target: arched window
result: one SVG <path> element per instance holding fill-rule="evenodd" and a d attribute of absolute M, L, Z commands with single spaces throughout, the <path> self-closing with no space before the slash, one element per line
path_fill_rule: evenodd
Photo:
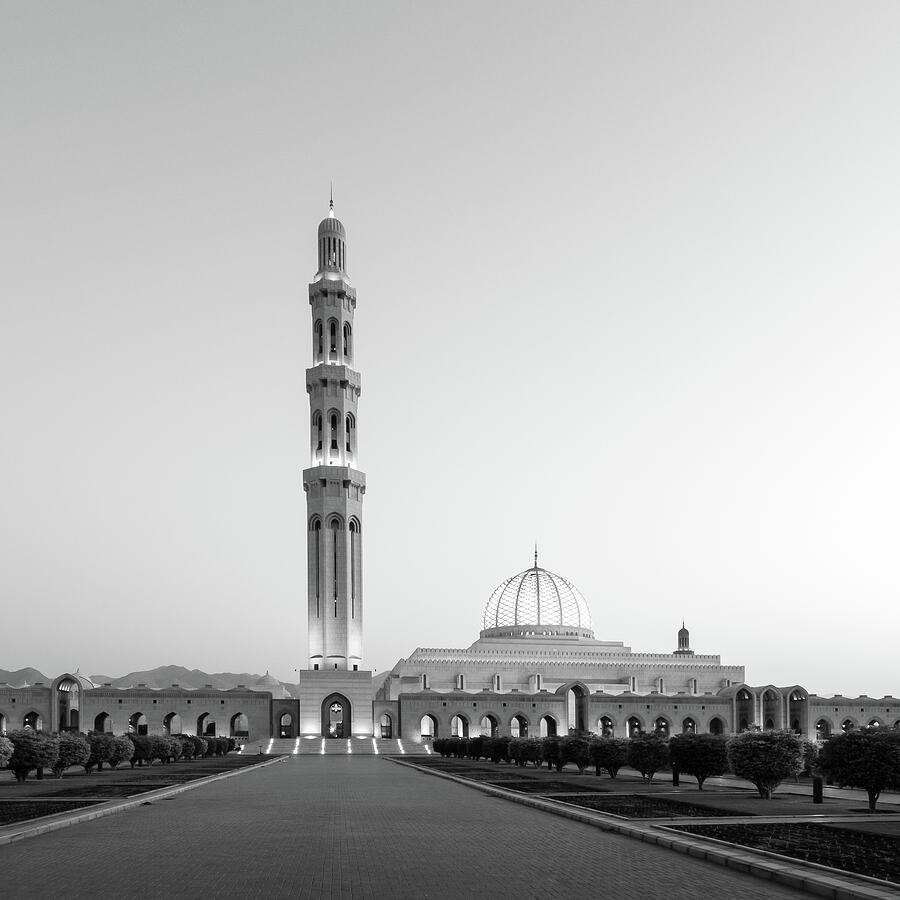
<path fill-rule="evenodd" d="M 602 716 L 598 722 L 598 730 L 602 736 L 612 736 L 614 732 L 614 724 L 611 718 L 607 716 Z"/>
<path fill-rule="evenodd" d="M 36 731 L 42 730 L 42 720 L 39 714 L 35 711 L 31 711 L 24 716 L 23 721 L 23 729 L 32 729 Z"/>
<path fill-rule="evenodd" d="M 355 618 L 355 614 L 359 573 L 358 574 L 359 560 L 359 544 L 360 526 L 357 519 L 351 518 L 349 525 L 350 539 L 350 552 L 351 556 L 350 565 L 350 576 L 351 582 L 350 586 L 351 618 Z"/>
<path fill-rule="evenodd" d="M 665 683 L 663 677 L 659 677 L 656 681 L 656 688 L 657 692 L 661 694 L 665 693 Z"/>
<path fill-rule="evenodd" d="M 339 416 L 334 410 L 330 414 L 330 450 L 336 453 L 338 449 Z"/>
<path fill-rule="evenodd" d="M 548 714 L 542 717 L 540 721 L 540 737 L 551 737 L 557 735 L 557 723 L 554 717 Z"/>
<path fill-rule="evenodd" d="M 428 673 L 422 673 L 421 678 L 421 688 L 424 690 L 428 690 L 430 687 L 430 679 Z"/>
<path fill-rule="evenodd" d="M 456 690 L 465 690 L 465 674 L 457 674 L 456 679 Z"/>
<path fill-rule="evenodd" d="M 322 320 L 320 319 L 315 321 L 314 332 L 314 352 L 316 360 L 321 360 L 323 355 L 324 348 L 323 343 L 324 333 Z"/>
<path fill-rule="evenodd" d="M 469 736 L 469 725 L 467 717 L 458 713 L 451 720 L 451 735 L 455 737 L 466 738 Z"/>
<path fill-rule="evenodd" d="M 637 693 L 637 676 L 629 676 L 629 685 L 628 690 L 633 693 Z"/>
<path fill-rule="evenodd" d="M 420 733 L 423 742 L 429 742 L 438 736 L 438 727 L 437 720 L 430 714 L 425 714 L 420 721 Z"/>
<path fill-rule="evenodd" d="M 345 438 L 345 442 L 346 452 L 352 455 L 355 451 L 355 420 L 353 414 L 347 414 L 345 422 L 345 427 L 346 431 Z"/>
<path fill-rule="evenodd" d="M 643 728 L 640 719 L 636 715 L 628 718 L 626 725 L 627 737 L 631 738 L 642 733 Z"/>
<path fill-rule="evenodd" d="M 341 529 L 341 521 L 334 517 L 329 524 L 331 532 L 332 568 L 332 589 L 333 615 L 336 619 L 338 615 L 338 602 L 339 580 L 340 563 L 339 558 L 339 540 L 338 536 Z"/>
<path fill-rule="evenodd" d="M 484 736 L 497 737 L 499 729 L 499 723 L 495 716 L 488 714 L 483 716 L 480 722 L 481 734 Z"/>
<path fill-rule="evenodd" d="M 710 720 L 709 727 L 709 733 L 715 735 L 722 735 L 724 728 L 722 720 L 717 717 L 715 717 Z"/>
<path fill-rule="evenodd" d="M 390 715 L 384 712 L 380 719 L 380 737 L 383 739 L 388 739 L 392 738 L 392 719 Z"/>
<path fill-rule="evenodd" d="M 695 678 L 691 678 L 689 682 L 689 689 L 691 694 L 698 694 L 698 680 Z"/>
<path fill-rule="evenodd" d="M 309 531 L 310 529 L 310 565 L 314 573 L 316 606 L 316 618 L 320 617 L 321 589 L 322 585 L 321 572 L 321 529 L 322 525 L 321 521 L 317 516 L 313 516 L 310 520 Z"/>
<path fill-rule="evenodd" d="M 500 674 L 495 674 L 493 677 L 493 690 L 496 692 L 502 692 L 502 679 Z"/>
<path fill-rule="evenodd" d="M 336 321 L 332 320 L 329 323 L 329 359 L 337 359 L 337 325 Z"/>
<path fill-rule="evenodd" d="M 654 732 L 662 738 L 669 738 L 669 723 L 667 719 L 661 716 L 654 721 Z"/>
<path fill-rule="evenodd" d="M 524 738 L 528 737 L 528 721 L 523 714 L 517 714 L 512 719 L 510 723 L 510 733 L 512 737 Z"/>
<path fill-rule="evenodd" d="M 845 719 L 841 724 L 841 729 L 843 733 L 848 733 L 854 730 L 856 726 L 854 722 L 850 719 Z"/>
<path fill-rule="evenodd" d="M 682 727 L 682 732 L 686 734 L 694 734 L 697 730 L 695 721 L 692 718 L 688 717 L 684 719 Z"/>
<path fill-rule="evenodd" d="M 352 329 L 350 323 L 345 323 L 343 326 L 343 353 L 345 360 L 349 360 L 352 356 Z"/>
<path fill-rule="evenodd" d="M 831 723 L 823 718 L 817 721 L 815 726 L 816 734 L 816 738 L 818 741 L 822 741 L 828 738 L 831 734 Z"/>
<path fill-rule="evenodd" d="M 294 737 L 293 730 L 293 716 L 289 713 L 283 713 L 279 719 L 279 738 L 289 738 Z"/>

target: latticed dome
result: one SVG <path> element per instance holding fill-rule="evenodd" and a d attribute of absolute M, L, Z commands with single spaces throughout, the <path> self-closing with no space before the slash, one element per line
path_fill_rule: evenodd
<path fill-rule="evenodd" d="M 505 581 L 493 592 L 484 610 L 482 637 L 512 636 L 519 637 L 534 637 L 561 636 L 593 638 L 591 615 L 585 599 L 577 588 L 564 578 L 536 565 Z"/>

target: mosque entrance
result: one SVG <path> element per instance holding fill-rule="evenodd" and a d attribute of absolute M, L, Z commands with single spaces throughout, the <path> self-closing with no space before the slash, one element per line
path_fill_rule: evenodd
<path fill-rule="evenodd" d="M 332 694 L 323 701 L 322 708 L 322 737 L 329 738 L 340 738 L 351 737 L 351 707 L 348 699 L 340 694 Z"/>

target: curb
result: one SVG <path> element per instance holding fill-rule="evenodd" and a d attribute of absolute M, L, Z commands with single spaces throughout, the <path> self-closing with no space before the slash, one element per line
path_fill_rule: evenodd
<path fill-rule="evenodd" d="M 604 831 L 616 833 L 679 852 L 757 877 L 835 900 L 898 900 L 900 889 L 880 880 L 841 871 L 764 851 L 757 851 L 713 839 L 705 839 L 674 832 L 665 826 L 638 825 L 612 815 L 583 810 L 533 796 L 518 794 L 495 786 L 473 781 L 391 757 L 390 761 L 426 774 L 444 778 L 493 796 L 596 827 Z"/>
<path fill-rule="evenodd" d="M 52 814 L 62 818 L 43 817 L 25 822 L 20 830 L 0 834 L 0 847 L 9 844 L 78 824 L 129 810 L 154 801 L 168 798 L 204 785 L 234 777 L 285 761 L 289 756 L 281 756 L 271 760 L 227 772 L 196 779 L 173 787 L 162 787 L 122 801 L 111 800 L 89 808 L 88 811 L 71 814 L 63 813 Z M 8 828 L 15 829 L 18 825 L 12 824 Z M 48 819 L 42 822 L 41 818 Z"/>

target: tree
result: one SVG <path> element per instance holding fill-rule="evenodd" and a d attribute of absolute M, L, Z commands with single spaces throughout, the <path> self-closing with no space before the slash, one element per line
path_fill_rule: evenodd
<path fill-rule="evenodd" d="M 53 766 L 58 755 L 58 737 L 29 729 L 23 729 L 11 732 L 7 736 L 13 745 L 13 752 L 7 765 L 13 772 L 18 782 L 24 782 L 32 769 L 42 772 L 43 768 Z"/>
<path fill-rule="evenodd" d="M 58 745 L 58 751 L 57 758 L 51 766 L 52 771 L 57 778 L 62 778 L 63 774 L 67 768 L 77 765 L 84 765 L 91 756 L 91 746 L 86 737 L 81 733 L 65 731 L 57 735 Z"/>
<path fill-rule="evenodd" d="M 184 760 L 191 760 L 195 754 L 195 745 L 188 735 L 176 735 L 175 739 L 181 741 L 181 758 Z"/>
<path fill-rule="evenodd" d="M 865 790 L 868 796 L 868 806 L 870 813 L 875 811 L 878 798 L 883 790 L 900 790 L 900 731 L 892 729 L 865 728 L 831 736 L 822 746 L 817 761 L 820 771 L 839 785 Z"/>
<path fill-rule="evenodd" d="M 547 736 L 542 743 L 542 759 L 547 762 L 549 770 L 555 768 L 558 773 L 562 770 L 564 763 L 560 749 L 560 738 L 556 736 Z"/>
<path fill-rule="evenodd" d="M 750 731 L 731 737 L 728 742 L 728 754 L 730 767 L 734 774 L 753 783 L 763 799 L 771 799 L 773 790 L 786 778 L 796 775 L 802 767 L 802 741 L 790 731 L 771 731 Z"/>
<path fill-rule="evenodd" d="M 707 778 L 723 775 L 728 771 L 728 758 L 727 739 L 722 736 L 707 734 L 684 733 L 672 737 L 669 742 L 669 753 L 672 767 L 679 772 L 697 779 L 699 790 L 703 791 L 703 783 Z"/>
<path fill-rule="evenodd" d="M 136 766 L 142 767 L 145 761 L 148 765 L 152 765 L 153 755 L 152 756 L 153 745 L 149 736 L 133 734 L 129 733 L 127 736 L 133 745 L 133 752 L 129 760 L 130 765 L 132 769 Z"/>
<path fill-rule="evenodd" d="M 115 737 L 109 732 L 90 732 L 87 737 L 90 747 L 90 754 L 88 760 L 82 764 L 87 774 L 91 774 L 95 767 L 101 772 L 104 763 L 111 761 L 114 751 Z"/>
<path fill-rule="evenodd" d="M 648 783 L 652 783 L 653 775 L 658 771 L 668 766 L 669 754 L 666 739 L 654 733 L 636 735 L 628 741 L 627 754 L 627 762 L 630 767 L 636 769 Z"/>
<path fill-rule="evenodd" d="M 620 768 L 627 763 L 627 746 L 629 742 L 625 739 L 608 736 L 593 739 L 589 745 L 589 752 L 591 761 L 595 766 L 596 774 L 600 777 L 602 769 L 606 769 L 611 779 L 615 779 Z"/>
<path fill-rule="evenodd" d="M 12 742 L 7 738 L 1 735 L 0 736 L 0 768 L 4 768 L 8 765 L 9 760 L 13 753 L 14 749 Z"/>
<path fill-rule="evenodd" d="M 560 740 L 559 751 L 563 764 L 572 763 L 577 767 L 580 774 L 583 774 L 586 767 L 591 760 L 588 740 L 582 737 L 573 735 L 564 737 Z"/>
<path fill-rule="evenodd" d="M 112 753 L 109 759 L 109 763 L 111 768 L 115 769 L 119 763 L 130 761 L 134 753 L 134 745 L 128 735 L 120 735 L 113 738 Z"/>

